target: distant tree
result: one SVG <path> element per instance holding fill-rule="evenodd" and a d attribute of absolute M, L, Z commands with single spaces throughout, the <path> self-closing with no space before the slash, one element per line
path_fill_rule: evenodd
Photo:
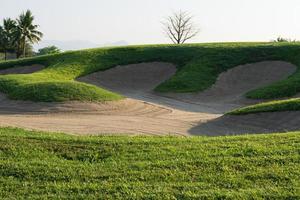
<path fill-rule="evenodd" d="M 35 53 L 37 52 L 35 52 L 32 44 L 28 42 L 27 42 L 25 47 L 26 51 L 26 57 L 31 57 L 37 54 Z"/>
<path fill-rule="evenodd" d="M 0 25 L 0 49 L 4 54 L 5 60 L 7 57 L 7 52 L 14 52 L 18 59 L 22 54 L 25 58 L 27 56 L 31 56 L 34 54 L 32 46 L 36 42 L 40 41 L 43 34 L 37 30 L 38 25 L 33 24 L 34 17 L 28 9 L 26 12 L 21 14 L 18 19 L 14 20 L 8 18 L 3 20 L 3 26 Z"/>
<path fill-rule="evenodd" d="M 58 47 L 54 46 L 50 46 L 46 47 L 39 49 L 37 55 L 44 55 L 49 54 L 60 53 L 61 51 Z"/>
<path fill-rule="evenodd" d="M 17 20 L 17 28 L 15 32 L 15 38 L 17 39 L 18 43 L 17 47 L 18 51 L 22 50 L 22 53 L 25 58 L 26 56 L 26 43 L 34 44 L 40 41 L 43 35 L 39 30 L 38 32 L 37 28 L 40 26 L 33 24 L 34 18 L 30 10 L 25 11 L 27 12 L 21 14 Z M 18 57 L 20 56 L 19 54 Z"/>
<path fill-rule="evenodd" d="M 199 29 L 196 28 L 196 26 L 193 21 L 193 16 L 191 15 L 187 12 L 180 11 L 174 13 L 170 16 L 166 18 L 164 22 L 162 22 L 163 26 L 164 26 L 164 30 L 168 37 L 173 43 L 178 44 L 182 44 L 186 42 L 186 41 L 195 37 L 199 33 Z"/>
<path fill-rule="evenodd" d="M 280 36 L 276 39 L 271 41 L 274 42 L 296 42 L 296 40 L 293 40 L 289 38 L 284 38 Z"/>
<path fill-rule="evenodd" d="M 14 34 L 16 30 L 16 22 L 13 20 L 9 18 L 3 20 L 3 26 L 0 26 L 0 46 L 2 50 L 4 53 L 4 58 L 6 61 L 7 55 L 7 51 L 11 51 L 13 50 L 15 45 L 14 40 Z"/>
<path fill-rule="evenodd" d="M 5 52 L 5 46 L 4 48 L 5 44 L 5 35 L 4 30 L 2 26 L 0 26 L 0 52 Z"/>

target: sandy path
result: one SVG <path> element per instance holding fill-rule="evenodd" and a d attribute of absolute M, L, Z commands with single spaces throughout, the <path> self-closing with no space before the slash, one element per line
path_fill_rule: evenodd
<path fill-rule="evenodd" d="M 295 72 L 296 67 L 286 62 L 272 61 L 239 66 L 221 74 L 216 83 L 209 89 L 201 93 L 195 94 L 158 94 L 153 92 L 153 88 L 173 75 L 176 71 L 176 67 L 172 64 L 155 62 L 123 66 L 118 66 L 110 70 L 94 73 L 78 80 L 97 85 L 122 94 L 130 98 L 117 102 L 111 102 L 102 104 L 73 102 L 63 103 L 38 103 L 8 100 L 5 95 L 0 94 L 0 126 L 15 126 L 28 129 L 32 129 L 80 134 L 142 134 L 159 135 L 172 134 L 185 135 L 189 134 L 194 135 L 200 134 L 211 135 L 235 134 L 257 132 L 293 130 L 299 129 L 299 124 L 297 120 L 284 121 L 284 115 L 288 115 L 300 120 L 299 112 L 283 113 L 272 113 L 277 116 L 265 117 L 262 113 L 258 119 L 256 115 L 237 117 L 222 116 L 223 112 L 254 102 L 244 99 L 243 94 L 248 91 L 285 78 Z M 284 122 L 285 126 L 275 126 L 278 120 Z"/>

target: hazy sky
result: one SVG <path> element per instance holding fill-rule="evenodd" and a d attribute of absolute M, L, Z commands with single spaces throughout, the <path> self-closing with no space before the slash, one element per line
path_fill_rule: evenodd
<path fill-rule="evenodd" d="M 0 0 L 0 20 L 5 17 L 10 17 L 15 18 L 23 11 L 30 8 L 36 17 L 36 23 L 40 24 L 40 28 L 45 35 L 44 39 L 51 40 L 87 40 L 97 43 L 103 43 L 124 40 L 131 44 L 167 43 L 169 41 L 162 32 L 161 19 L 173 12 L 179 10 L 189 11 L 195 16 L 195 20 L 201 30 L 199 36 L 191 42 L 235 41 L 268 41 L 275 38 L 280 35 L 286 37 L 300 40 L 300 0 Z"/>

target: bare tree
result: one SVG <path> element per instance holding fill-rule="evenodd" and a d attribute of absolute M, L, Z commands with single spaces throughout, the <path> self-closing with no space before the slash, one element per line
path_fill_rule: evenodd
<path fill-rule="evenodd" d="M 172 41 L 173 43 L 178 44 L 182 44 L 186 42 L 188 40 L 194 37 L 199 33 L 199 29 L 196 28 L 196 26 L 193 21 L 193 16 L 191 15 L 187 12 L 179 11 L 180 12 L 176 12 L 171 16 L 167 17 L 165 21 L 161 23 L 164 25 L 164 30 L 167 35 Z"/>

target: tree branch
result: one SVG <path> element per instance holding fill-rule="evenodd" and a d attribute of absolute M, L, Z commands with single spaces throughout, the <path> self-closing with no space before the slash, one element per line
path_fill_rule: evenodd
<path fill-rule="evenodd" d="M 195 37 L 199 32 L 200 31 L 195 28 L 195 26 L 193 22 L 193 16 L 190 15 L 186 12 L 185 12 L 179 11 L 181 12 L 173 13 L 173 15 L 166 18 L 165 22 L 163 22 L 164 27 L 166 34 L 173 43 L 178 44 L 182 44 L 186 42 L 188 40 Z"/>

